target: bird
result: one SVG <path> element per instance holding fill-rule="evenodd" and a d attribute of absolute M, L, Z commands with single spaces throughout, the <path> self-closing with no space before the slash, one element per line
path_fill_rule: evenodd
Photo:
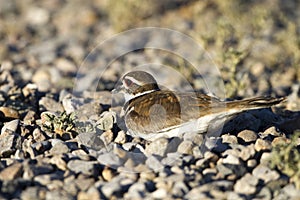
<path fill-rule="evenodd" d="M 125 123 L 127 130 L 127 134 L 133 137 L 137 137 L 142 138 L 148 141 L 153 141 L 159 138 L 164 137 L 168 138 L 175 137 L 179 137 L 190 132 L 195 132 L 202 134 L 208 131 L 209 127 L 214 127 L 218 128 L 224 124 L 224 122 L 242 112 L 255 109 L 267 108 L 280 103 L 286 98 L 282 97 L 254 97 L 241 100 L 227 101 L 223 101 L 213 96 L 197 92 L 177 92 L 166 89 L 161 89 L 154 77 L 149 73 L 145 71 L 130 71 L 123 76 L 119 85 L 111 92 L 116 93 L 123 93 L 125 102 L 122 108 L 122 117 Z"/>

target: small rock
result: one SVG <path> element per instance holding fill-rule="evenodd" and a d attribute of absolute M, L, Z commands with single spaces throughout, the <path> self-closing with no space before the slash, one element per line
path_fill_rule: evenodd
<path fill-rule="evenodd" d="M 236 157 L 240 158 L 244 161 L 245 161 L 254 156 L 255 154 L 254 144 L 251 144 L 247 146 L 239 145 L 237 145 L 233 144 L 235 145 L 230 145 L 232 149 L 228 149 L 222 154 L 223 156 L 228 155 L 234 155 Z"/>
<path fill-rule="evenodd" d="M 103 132 L 100 137 L 103 142 L 104 142 L 103 144 L 107 145 L 111 143 L 113 141 L 114 135 L 112 131 L 110 130 Z"/>
<path fill-rule="evenodd" d="M 57 168 L 64 171 L 67 169 L 67 164 L 63 157 L 61 156 L 63 155 L 55 155 L 49 160 L 49 164 L 50 163 L 54 165 L 56 165 Z"/>
<path fill-rule="evenodd" d="M 83 149 L 77 149 L 79 150 L 74 150 L 72 151 L 72 155 L 74 155 L 80 159 L 81 160 L 89 161 L 90 159 L 90 155 L 86 153 Z"/>
<path fill-rule="evenodd" d="M 274 170 L 272 170 L 266 166 L 265 166 L 261 164 L 257 166 L 253 169 L 252 173 L 253 175 L 254 176 L 258 178 L 258 179 L 262 179 L 265 183 L 275 180 L 277 180 L 280 176 L 278 172 Z"/>
<path fill-rule="evenodd" d="M 155 156 L 151 156 L 146 160 L 146 164 L 148 168 L 153 170 L 153 171 L 157 172 L 162 170 L 164 166 L 161 163 Z"/>
<path fill-rule="evenodd" d="M 1 135 L 2 135 L 7 131 L 9 131 L 11 133 L 15 133 L 17 130 L 19 126 L 20 120 L 18 119 L 14 119 L 16 120 L 13 120 L 9 122 L 8 122 L 2 127 L 1 131 Z"/>
<path fill-rule="evenodd" d="M 90 187 L 92 188 L 89 188 L 87 192 L 84 191 L 80 191 L 78 194 L 77 199 L 80 200 L 95 199 L 101 199 L 101 195 L 99 191 L 94 187 Z"/>
<path fill-rule="evenodd" d="M 63 104 L 61 104 L 53 99 L 48 97 L 42 97 L 39 101 L 40 110 L 41 109 L 47 111 L 56 113 L 60 113 L 64 111 L 64 109 L 62 105 Z"/>
<path fill-rule="evenodd" d="M 13 154 L 16 150 L 17 149 L 21 149 L 22 143 L 22 139 L 20 135 L 12 133 L 13 134 L 8 134 L 0 135 L 0 157 L 8 157 Z"/>
<path fill-rule="evenodd" d="M 66 144 L 62 141 L 61 140 L 57 140 L 57 142 L 53 142 L 55 140 L 52 140 L 52 147 L 53 146 L 50 150 L 50 153 L 51 155 L 62 154 L 70 152 L 70 150 Z"/>
<path fill-rule="evenodd" d="M 32 186 L 33 187 L 28 187 L 22 192 L 21 197 L 22 200 L 26 200 L 39 199 L 45 199 L 46 190 L 41 187 L 37 187 L 36 185 L 36 187 Z"/>
<path fill-rule="evenodd" d="M 257 165 L 257 161 L 255 159 L 251 159 L 247 161 L 247 167 L 252 168 L 253 168 Z"/>
<path fill-rule="evenodd" d="M 259 139 L 256 140 L 255 145 L 255 150 L 258 152 L 264 150 L 270 150 L 272 147 L 271 142 L 264 140 L 259 138 Z"/>
<path fill-rule="evenodd" d="M 100 139 L 100 136 L 94 132 L 88 132 L 84 133 L 80 133 L 77 137 L 76 140 L 77 138 L 79 145 L 83 145 L 90 148 L 97 150 L 99 150 L 105 147 L 105 145 L 102 139 Z"/>
<path fill-rule="evenodd" d="M 151 155 L 157 155 L 162 157 L 165 156 L 167 148 L 168 148 L 168 139 L 167 139 L 163 137 L 159 138 L 155 140 L 148 145 L 146 146 L 145 150 L 146 154 Z"/>
<path fill-rule="evenodd" d="M 24 122 L 24 124 L 29 125 L 33 125 L 36 119 L 38 119 L 38 114 L 37 116 L 36 112 L 30 110 L 30 111 L 27 112 L 23 120 Z"/>
<path fill-rule="evenodd" d="M 102 177 L 103 177 L 105 181 L 111 181 L 112 179 L 115 175 L 115 174 L 111 168 L 105 167 L 102 172 Z"/>
<path fill-rule="evenodd" d="M 1 111 L 2 113 L 6 119 L 17 119 L 19 118 L 19 114 L 18 111 L 12 108 L 6 107 L 2 107 L 1 105 L 0 109 L 0 113 Z"/>
<path fill-rule="evenodd" d="M 203 135 L 195 132 L 190 132 L 192 133 L 188 133 L 184 134 L 183 139 L 184 140 L 188 141 L 192 141 L 195 145 L 201 145 L 203 142 Z"/>
<path fill-rule="evenodd" d="M 238 180 L 234 186 L 234 191 L 237 193 L 249 195 L 253 194 L 257 191 L 256 187 L 258 183 L 258 178 L 255 178 L 257 177 L 250 175 L 252 174 L 246 173 L 242 178 Z"/>
<path fill-rule="evenodd" d="M 35 73 L 32 78 L 32 80 L 37 86 L 39 91 L 44 92 L 46 92 L 50 90 L 51 88 L 51 76 L 48 70 L 44 68 L 39 68 Z"/>
<path fill-rule="evenodd" d="M 236 144 L 238 143 L 237 138 L 237 137 L 233 135 L 226 134 L 221 136 L 222 137 L 222 141 L 223 143 Z"/>
<path fill-rule="evenodd" d="M 241 139 L 245 142 L 253 142 L 257 139 L 257 135 L 254 131 L 248 130 L 244 130 L 240 132 L 239 132 L 237 136 L 237 137 Z"/>
<path fill-rule="evenodd" d="M 103 194 L 104 194 L 106 198 L 110 198 L 113 194 L 119 192 L 117 191 L 121 191 L 122 187 L 121 188 L 120 181 L 122 180 L 118 179 L 113 179 L 112 181 L 108 182 L 101 187 L 101 190 Z"/>
<path fill-rule="evenodd" d="M 235 155 L 228 154 L 227 157 L 222 159 L 222 163 L 225 164 L 240 165 L 240 161 L 238 157 L 234 156 Z"/>
<path fill-rule="evenodd" d="M 262 139 L 269 135 L 276 136 L 274 137 L 282 136 L 282 133 L 274 126 L 271 127 L 267 129 L 262 133 L 260 135 Z"/>
<path fill-rule="evenodd" d="M 290 139 L 285 137 L 277 137 L 273 139 L 272 143 L 271 143 L 273 147 L 277 146 L 277 145 L 290 143 Z"/>
<path fill-rule="evenodd" d="M 152 198 L 157 199 L 165 199 L 167 196 L 167 191 L 165 189 L 161 188 L 158 189 L 151 193 Z"/>
<path fill-rule="evenodd" d="M 22 164 L 17 162 L 18 163 L 15 163 L 7 167 L 0 172 L 0 180 L 5 181 L 11 181 L 21 176 L 22 174 L 23 169 Z"/>
<path fill-rule="evenodd" d="M 97 172 L 96 166 L 97 162 L 93 161 L 89 161 L 75 160 L 71 160 L 67 163 L 67 167 L 72 171 L 76 173 L 81 173 L 87 175 L 93 175 L 93 176 L 97 174 L 96 172 Z"/>
<path fill-rule="evenodd" d="M 126 135 L 124 131 L 122 130 L 118 132 L 117 136 L 114 141 L 115 143 L 122 144 L 126 143 Z"/>
<path fill-rule="evenodd" d="M 69 73 L 76 72 L 77 70 L 76 65 L 69 60 L 68 60 L 64 58 L 60 58 L 56 60 L 56 67 L 61 71 L 65 73 Z"/>
<path fill-rule="evenodd" d="M 193 153 L 193 151 L 192 150 L 194 145 L 192 141 L 191 141 L 186 140 L 182 141 L 178 147 L 177 152 L 183 154 L 188 154 L 192 155 Z"/>
<path fill-rule="evenodd" d="M 37 142 L 41 142 L 46 140 L 46 138 L 42 131 L 41 132 L 40 128 L 36 128 L 36 130 L 35 128 L 32 134 L 33 134 L 33 139 Z"/>
<path fill-rule="evenodd" d="M 100 116 L 100 118 L 97 122 L 98 125 L 96 126 L 101 130 L 108 130 L 112 129 L 114 123 L 116 123 L 116 113 L 112 111 L 107 111 L 103 112 Z"/>
<path fill-rule="evenodd" d="M 87 177 L 86 175 L 80 174 L 79 174 L 77 178 L 74 181 L 76 185 L 79 189 L 79 190 L 84 191 L 88 190 L 88 188 L 90 188 L 95 182 L 96 181 L 92 178 Z"/>

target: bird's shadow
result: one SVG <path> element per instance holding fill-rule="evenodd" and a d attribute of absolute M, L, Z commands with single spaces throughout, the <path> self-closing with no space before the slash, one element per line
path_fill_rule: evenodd
<path fill-rule="evenodd" d="M 300 130 L 300 111 L 295 111 L 283 110 L 279 109 L 277 110 L 273 110 L 269 108 L 265 108 L 267 109 L 262 109 L 252 110 L 241 113 L 224 124 L 222 131 L 223 135 L 225 133 L 237 134 L 243 130 L 251 130 L 257 132 L 262 132 L 271 127 L 274 126 L 274 127 L 287 135 L 293 134 L 296 130 Z"/>

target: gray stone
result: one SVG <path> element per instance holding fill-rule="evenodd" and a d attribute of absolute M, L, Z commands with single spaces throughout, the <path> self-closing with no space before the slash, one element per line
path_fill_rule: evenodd
<path fill-rule="evenodd" d="M 272 145 L 270 141 L 264 140 L 259 138 L 259 139 L 256 140 L 255 145 L 255 150 L 259 152 L 260 151 L 266 150 L 270 150 L 272 147 Z"/>
<path fill-rule="evenodd" d="M 163 156 L 161 157 L 165 156 L 167 148 L 168 148 L 168 139 L 167 139 L 163 137 L 161 138 L 159 138 L 155 140 L 148 145 L 146 146 L 145 150 L 146 154 L 150 156 L 150 155 L 154 154 L 153 155 Z"/>
<path fill-rule="evenodd" d="M 40 128 L 35 128 L 32 134 L 33 134 L 33 139 L 37 142 L 41 142 L 46 140 L 46 138 L 42 131 L 41 132 Z"/>
<path fill-rule="evenodd" d="M 51 98 L 47 97 L 42 97 L 39 102 L 39 106 L 43 109 L 47 111 L 54 112 L 63 112 L 64 110 L 64 109 L 61 103 L 58 102 Z"/>
<path fill-rule="evenodd" d="M 7 135 L 5 131 L 5 134 L 2 135 L 1 133 L 0 138 L 0 157 L 8 157 L 13 154 L 16 150 L 17 149 L 21 149 L 21 143 L 22 139 L 20 135 L 14 133 L 8 134 Z"/>
<path fill-rule="evenodd" d="M 145 194 L 146 188 L 145 184 L 141 182 L 137 182 L 130 186 L 130 187 L 127 194 L 125 194 L 125 198 L 130 199 L 128 198 L 133 199 L 140 199 L 145 197 Z"/>
<path fill-rule="evenodd" d="M 50 150 L 50 154 L 54 155 L 57 154 L 62 154 L 70 152 L 70 149 L 68 147 L 63 141 L 59 140 L 55 140 L 55 143 L 54 140 L 51 141 L 53 142 L 51 142 L 53 146 Z"/>
<path fill-rule="evenodd" d="M 203 135 L 195 132 L 190 132 L 192 133 L 188 133 L 184 134 L 183 139 L 183 140 L 187 141 L 191 141 L 192 142 L 196 145 L 201 145 L 203 142 Z"/>
<path fill-rule="evenodd" d="M 110 152 L 105 153 L 98 155 L 97 159 L 101 164 L 113 167 L 114 168 L 116 168 L 124 163 L 124 161 L 117 156 L 117 155 L 110 151 Z"/>
<path fill-rule="evenodd" d="M 222 159 L 222 163 L 225 164 L 240 165 L 241 163 L 238 157 L 234 155 L 230 154 L 228 154 L 227 157 Z"/>
<path fill-rule="evenodd" d="M 85 133 L 80 133 L 77 137 L 77 139 L 80 146 L 81 144 L 87 147 L 97 150 L 99 150 L 105 147 L 105 145 L 103 141 L 101 140 L 99 135 L 94 132 L 89 132 Z"/>
<path fill-rule="evenodd" d="M 261 164 L 257 166 L 253 169 L 252 173 L 253 175 L 254 176 L 258 178 L 258 179 L 262 179 L 265 183 L 269 182 L 273 180 L 277 180 L 280 176 L 278 172 L 274 170 L 272 170 L 266 166 Z"/>
<path fill-rule="evenodd" d="M 229 149 L 227 150 L 222 154 L 223 156 L 228 155 L 232 155 L 236 157 L 240 158 L 245 161 L 254 156 L 255 154 L 255 152 L 254 145 L 252 144 L 246 146 L 240 145 L 232 144 L 229 146 L 233 149 Z"/>
<path fill-rule="evenodd" d="M 188 140 L 183 140 L 185 141 L 182 141 L 178 147 L 177 152 L 183 154 L 193 154 L 193 151 L 192 150 L 194 145 L 193 142 Z"/>
<path fill-rule="evenodd" d="M 116 123 L 116 113 L 112 111 L 107 111 L 103 112 L 100 116 L 100 118 L 97 122 L 97 127 L 101 130 L 108 130 L 112 129 L 114 123 Z"/>
<path fill-rule="evenodd" d="M 93 161 L 89 161 L 75 160 L 70 160 L 67 164 L 68 169 L 76 173 L 81 173 L 87 175 L 96 175 L 98 171 L 97 170 L 96 168 L 97 162 Z"/>
<path fill-rule="evenodd" d="M 248 130 L 244 130 L 240 132 L 239 132 L 237 136 L 237 137 L 241 139 L 245 142 L 253 142 L 257 139 L 257 135 L 254 131 Z"/>
<path fill-rule="evenodd" d="M 161 171 L 164 167 L 158 159 L 154 156 L 151 156 L 146 160 L 146 164 L 149 169 L 151 169 L 156 172 Z"/>
<path fill-rule="evenodd" d="M 33 187 L 28 187 L 22 192 L 21 197 L 22 200 L 26 200 L 39 199 L 44 199 L 45 197 L 46 190 L 44 188 L 35 186 L 36 187 L 31 186 Z"/>
<path fill-rule="evenodd" d="M 126 141 L 126 135 L 124 131 L 122 130 L 118 132 L 117 136 L 114 141 L 115 143 L 124 144 Z"/>
<path fill-rule="evenodd" d="M 52 200 L 56 199 L 65 200 L 71 200 L 75 199 L 71 196 L 73 195 L 67 194 L 64 190 L 58 189 L 54 189 L 56 190 L 51 190 L 47 191 L 45 197 L 46 197 L 45 200 Z"/>
<path fill-rule="evenodd" d="M 16 162 L 2 170 L 0 173 L 0 180 L 5 181 L 11 181 L 21 176 L 22 175 L 23 167 L 21 163 Z"/>
<path fill-rule="evenodd" d="M 10 121 L 6 123 L 5 124 L 2 128 L 1 130 L 1 134 L 2 136 L 5 132 L 10 133 L 14 133 L 16 132 L 18 127 L 19 127 L 20 120 L 19 119 L 15 119 L 15 120 Z"/>
<path fill-rule="evenodd" d="M 113 194 L 119 192 L 117 191 L 121 191 L 122 187 L 121 188 L 120 181 L 121 181 L 120 178 L 116 178 L 118 179 L 115 179 L 111 181 L 106 183 L 101 187 L 101 191 L 105 196 L 106 198 L 110 198 Z"/>
<path fill-rule="evenodd" d="M 247 172 L 242 178 L 238 180 L 234 186 L 234 191 L 237 193 L 249 195 L 254 194 L 257 190 L 256 185 L 257 187 L 258 182 L 258 178 L 248 173 Z"/>
<path fill-rule="evenodd" d="M 165 199 L 167 196 L 168 192 L 163 188 L 160 188 L 151 193 L 151 197 L 154 199 Z"/>
<path fill-rule="evenodd" d="M 237 137 L 233 135 L 226 134 L 221 136 L 222 137 L 222 141 L 223 143 L 236 144 L 238 143 L 237 138 Z"/>

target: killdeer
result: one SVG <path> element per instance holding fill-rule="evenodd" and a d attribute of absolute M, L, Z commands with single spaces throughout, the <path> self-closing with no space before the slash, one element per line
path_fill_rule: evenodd
<path fill-rule="evenodd" d="M 283 101 L 286 98 L 262 97 L 248 98 L 248 99 L 224 102 L 215 97 L 200 93 L 186 92 L 176 92 L 168 90 L 161 90 L 153 76 L 147 72 L 141 71 L 133 71 L 124 75 L 121 84 L 112 93 L 120 92 L 124 94 L 125 100 L 125 104 L 122 109 L 124 119 L 128 134 L 134 137 L 139 137 L 151 141 L 161 137 L 170 137 L 179 136 L 185 133 L 192 132 L 205 133 L 209 127 L 218 127 L 237 114 L 249 110 L 270 107 Z"/>

